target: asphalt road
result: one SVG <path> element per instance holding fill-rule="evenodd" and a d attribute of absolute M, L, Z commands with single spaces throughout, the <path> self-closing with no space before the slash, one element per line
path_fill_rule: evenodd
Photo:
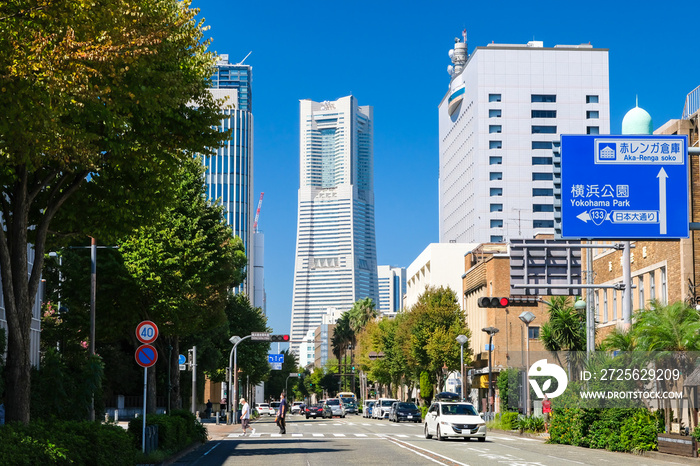
<path fill-rule="evenodd" d="M 698 464 L 685 459 L 656 454 L 650 457 L 567 446 L 546 444 L 543 439 L 522 437 L 500 432 L 489 432 L 486 443 L 456 439 L 440 441 L 423 438 L 423 424 L 409 423 L 394 423 L 387 420 L 372 420 L 353 415 L 342 419 L 306 419 L 300 416 L 291 416 L 288 421 L 286 435 L 279 434 L 273 418 L 264 417 L 253 423 L 247 435 L 243 436 L 239 426 L 229 426 L 229 431 L 180 459 L 176 465 L 293 465 L 316 466 L 336 464 L 381 465 L 449 465 L 560 466 L 592 465 L 601 466 L 645 466 L 679 464 Z"/>

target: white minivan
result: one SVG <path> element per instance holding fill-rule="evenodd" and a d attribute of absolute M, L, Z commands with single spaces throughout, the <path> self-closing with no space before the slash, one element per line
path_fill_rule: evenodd
<path fill-rule="evenodd" d="M 391 411 L 391 407 L 393 403 L 400 400 L 389 398 L 379 398 L 375 404 L 373 408 L 373 418 L 380 419 L 388 418 L 389 412 Z"/>

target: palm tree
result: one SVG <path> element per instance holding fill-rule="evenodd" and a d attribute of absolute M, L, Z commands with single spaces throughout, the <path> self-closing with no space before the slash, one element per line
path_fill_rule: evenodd
<path fill-rule="evenodd" d="M 344 353 L 345 355 L 348 345 L 354 340 L 354 333 L 350 325 L 349 313 L 345 312 L 337 321 L 334 330 L 331 342 L 332 349 L 338 360 L 338 364 L 339 372 L 341 372 L 340 367 Z"/>
<path fill-rule="evenodd" d="M 378 312 L 376 308 L 375 304 L 371 298 L 369 297 L 356 301 L 349 312 L 349 324 L 355 335 L 359 334 L 368 322 L 378 316 Z"/>
<path fill-rule="evenodd" d="M 639 309 L 635 315 L 635 321 L 632 327 L 632 332 L 638 344 L 638 348 L 644 351 L 700 351 L 700 340 L 697 336 L 700 332 L 700 314 L 695 310 L 681 301 L 665 306 L 657 300 L 651 300 L 648 309 Z"/>
<path fill-rule="evenodd" d="M 541 325 L 540 338 L 546 350 L 554 353 L 555 357 L 559 360 L 558 352 L 566 351 L 567 364 L 572 377 L 579 373 L 578 369 L 585 359 L 586 343 L 586 316 L 583 310 L 576 310 L 567 296 L 558 296 L 552 298 L 549 308 L 549 320 Z"/>

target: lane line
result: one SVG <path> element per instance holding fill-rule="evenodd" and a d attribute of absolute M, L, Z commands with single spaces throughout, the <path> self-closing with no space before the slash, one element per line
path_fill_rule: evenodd
<path fill-rule="evenodd" d="M 204 454 L 203 456 L 206 456 L 207 455 L 221 444 L 219 443 L 218 443 L 211 448 L 205 453 Z"/>

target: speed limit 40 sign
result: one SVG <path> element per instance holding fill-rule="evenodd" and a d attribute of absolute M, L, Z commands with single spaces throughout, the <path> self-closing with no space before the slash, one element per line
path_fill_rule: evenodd
<path fill-rule="evenodd" d="M 153 343 L 157 339 L 158 335 L 158 328 L 154 322 L 150 321 L 143 321 L 137 326 L 136 330 L 136 334 L 137 338 L 141 343 L 148 344 Z"/>

